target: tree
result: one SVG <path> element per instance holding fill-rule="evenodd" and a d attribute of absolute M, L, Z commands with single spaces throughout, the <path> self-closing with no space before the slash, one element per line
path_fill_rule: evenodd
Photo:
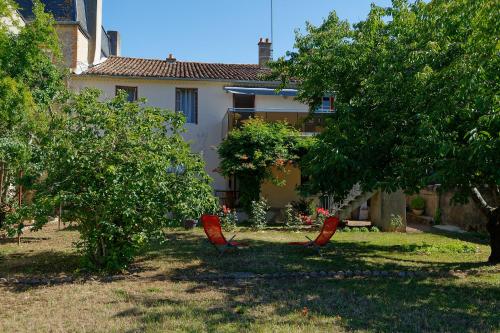
<path fill-rule="evenodd" d="M 454 203 L 463 203 L 471 198 L 477 202 L 488 219 L 487 228 L 490 234 L 492 251 L 489 262 L 500 263 L 500 118 L 498 37 L 500 33 L 500 2 L 493 0 L 441 0 L 408 2 L 403 0 L 394 0 L 390 8 L 372 7 L 367 19 L 352 26 L 338 18 L 334 12 L 319 28 L 308 24 L 306 35 L 297 35 L 295 52 L 273 64 L 275 74 L 285 82 L 293 77 L 300 82 L 300 100 L 316 106 L 325 92 L 335 92 L 337 111 L 327 128 L 305 158 L 303 172 L 311 176 L 308 191 L 343 197 L 352 186 L 359 182 L 365 190 L 380 188 L 388 192 L 401 188 L 413 193 L 429 184 L 441 184 L 441 190 L 455 190 Z"/>
<path fill-rule="evenodd" d="M 246 120 L 240 129 L 234 129 L 218 148 L 218 152 L 221 159 L 220 169 L 223 176 L 236 176 L 240 186 L 240 203 L 246 211 L 250 213 L 252 201 L 259 201 L 261 186 L 267 179 L 278 185 L 282 185 L 284 181 L 274 176 L 272 168 L 276 167 L 284 172 L 287 164 L 296 162 L 304 152 L 310 140 L 300 137 L 300 133 L 285 122 L 272 122 L 268 123 L 259 118 Z"/>
<path fill-rule="evenodd" d="M 44 12 L 44 6 L 38 1 L 34 2 L 34 20 L 24 27 L 17 26 L 19 33 L 15 34 L 10 32 L 7 26 L 8 22 L 16 27 L 17 21 L 12 18 L 15 6 L 10 0 L 0 0 L 0 70 L 0 228 L 7 214 L 18 208 L 22 197 L 22 184 L 26 187 L 40 174 L 39 154 L 44 142 L 49 135 L 51 120 L 57 104 L 65 99 L 66 93 L 64 79 L 68 71 L 63 68 L 57 35 L 55 31 L 53 18 Z M 22 232 L 22 224 L 18 224 L 18 232 Z"/>

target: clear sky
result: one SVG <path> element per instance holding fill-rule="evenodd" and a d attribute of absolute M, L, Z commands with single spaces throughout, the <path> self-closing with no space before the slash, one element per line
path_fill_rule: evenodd
<path fill-rule="evenodd" d="M 121 32 L 123 56 L 161 59 L 166 58 L 170 52 L 180 61 L 191 61 L 232 63 L 257 63 L 258 59 L 257 43 L 260 37 L 270 37 L 270 0 L 103 0 L 103 15 L 104 25 L 107 30 L 117 30 Z M 284 55 L 286 51 L 293 49 L 295 29 L 303 29 L 307 20 L 317 26 L 334 9 L 340 17 L 353 23 L 365 18 L 372 2 L 382 6 L 390 5 L 391 0 L 274 0 L 274 50 L 275 57 Z"/>

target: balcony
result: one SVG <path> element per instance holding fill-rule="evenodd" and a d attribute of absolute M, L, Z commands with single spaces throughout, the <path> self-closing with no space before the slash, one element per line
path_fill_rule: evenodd
<path fill-rule="evenodd" d="M 267 122 L 285 121 L 299 131 L 305 136 L 320 133 L 323 129 L 325 125 L 325 118 L 333 113 L 329 110 L 318 110 L 312 115 L 302 110 L 270 108 L 229 108 L 224 119 L 222 138 L 223 136 L 224 139 L 231 130 L 241 127 L 244 121 L 250 118 L 260 118 Z"/>

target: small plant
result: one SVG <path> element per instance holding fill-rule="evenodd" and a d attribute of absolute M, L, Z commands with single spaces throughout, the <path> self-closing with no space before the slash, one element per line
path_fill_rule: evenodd
<path fill-rule="evenodd" d="M 352 229 L 351 227 L 351 232 L 359 232 L 360 230 L 361 229 L 357 227 L 353 227 Z"/>
<path fill-rule="evenodd" d="M 303 214 L 300 214 L 299 216 L 301 221 L 302 221 L 303 224 L 308 225 L 312 225 L 313 222 L 311 217 L 307 215 Z"/>
<path fill-rule="evenodd" d="M 370 232 L 376 232 L 374 233 L 380 232 L 380 229 L 378 227 L 374 226 L 372 226 L 370 230 Z"/>
<path fill-rule="evenodd" d="M 366 227 L 362 227 L 358 230 L 361 232 L 369 232 L 370 230 Z"/>
<path fill-rule="evenodd" d="M 396 231 L 400 231 L 403 226 L 404 225 L 402 217 L 399 215 L 397 215 L 391 214 L 390 224 L 391 230 Z"/>
<path fill-rule="evenodd" d="M 285 223 L 286 227 L 291 228 L 297 228 L 302 222 L 300 218 L 297 214 L 292 205 L 288 203 L 285 207 L 284 215 Z"/>
<path fill-rule="evenodd" d="M 410 208 L 413 210 L 423 210 L 425 207 L 425 201 L 421 196 L 417 196 L 411 200 L 410 204 Z"/>
<path fill-rule="evenodd" d="M 254 229 L 261 230 L 265 228 L 267 224 L 267 213 L 270 207 L 269 207 L 266 198 L 261 197 L 259 201 L 252 201 L 251 206 L 250 223 Z"/>
<path fill-rule="evenodd" d="M 232 210 L 223 205 L 219 214 L 219 216 L 221 221 L 221 225 L 224 231 L 231 231 L 235 230 L 238 223 L 238 218 L 236 210 Z"/>

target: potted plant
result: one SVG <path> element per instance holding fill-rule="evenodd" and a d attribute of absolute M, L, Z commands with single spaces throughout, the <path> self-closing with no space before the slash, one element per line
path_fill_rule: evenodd
<path fill-rule="evenodd" d="M 413 198 L 410 203 L 410 207 L 415 215 L 419 216 L 423 214 L 425 206 L 425 201 L 421 196 L 417 196 Z"/>

